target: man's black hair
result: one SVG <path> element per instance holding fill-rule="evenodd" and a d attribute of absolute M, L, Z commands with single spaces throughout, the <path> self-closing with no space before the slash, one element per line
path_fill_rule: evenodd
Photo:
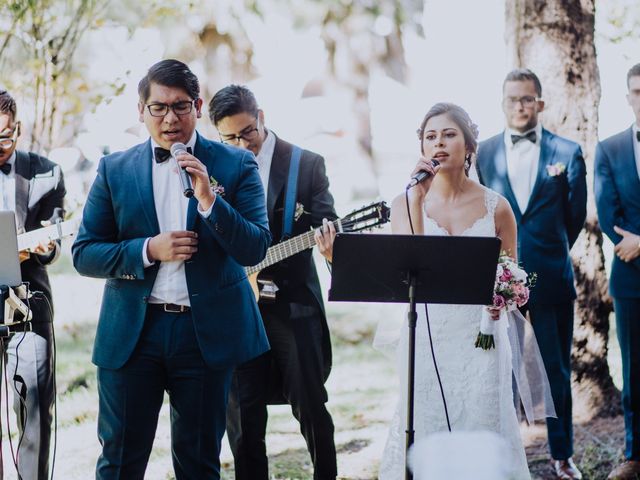
<path fill-rule="evenodd" d="M 167 59 L 159 62 L 150 67 L 146 75 L 140 81 L 138 85 L 138 91 L 140 100 L 145 104 L 150 94 L 150 86 L 152 82 L 163 86 L 182 89 L 194 100 L 200 97 L 200 87 L 199 82 L 196 76 L 189 68 L 186 64 L 174 59 Z"/>
<path fill-rule="evenodd" d="M 209 103 L 209 117 L 215 127 L 223 118 L 235 115 L 239 113 L 247 113 L 257 118 L 259 110 L 255 96 L 247 87 L 240 85 L 232 84 L 218 91 Z"/>

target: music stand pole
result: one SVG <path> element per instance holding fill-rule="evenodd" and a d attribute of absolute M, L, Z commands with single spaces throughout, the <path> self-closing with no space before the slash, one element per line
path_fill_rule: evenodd
<path fill-rule="evenodd" d="M 415 343 L 417 319 L 416 302 L 415 296 L 417 279 L 414 272 L 409 271 L 407 282 L 409 286 L 408 292 L 409 300 L 409 310 L 407 314 L 408 326 L 408 369 L 407 396 L 406 443 L 405 454 L 407 454 L 414 441 L 415 434 L 414 425 L 414 397 L 415 375 Z M 412 480 L 413 476 L 408 466 L 407 462 L 405 462 L 405 476 L 406 480 Z"/>

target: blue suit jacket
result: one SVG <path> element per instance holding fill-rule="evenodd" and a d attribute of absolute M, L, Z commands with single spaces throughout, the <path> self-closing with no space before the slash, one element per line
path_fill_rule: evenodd
<path fill-rule="evenodd" d="M 205 362 L 211 367 L 229 367 L 248 360 L 269 349 L 261 318 L 243 266 L 258 264 L 264 257 L 271 239 L 268 227 L 264 192 L 253 155 L 249 152 L 206 140 L 198 134 L 193 154 L 206 166 L 208 171 L 225 189 L 225 195 L 216 198 L 209 218 L 204 219 L 197 211 L 197 199 L 190 198 L 186 229 L 198 232 L 198 252 L 185 265 L 186 277 L 196 335 Z M 142 250 L 145 239 L 160 233 L 153 199 L 151 142 L 147 141 L 128 150 L 102 158 L 84 209 L 82 224 L 72 250 L 75 269 L 83 275 L 107 279 L 94 346 L 93 362 L 100 367 L 116 369 L 124 365 L 133 351 L 142 330 L 149 297 L 158 271 L 158 263 L 145 269 L 143 265 Z"/>
<path fill-rule="evenodd" d="M 631 128 L 606 139 L 597 145 L 595 160 L 595 182 L 594 186 L 599 220 L 601 228 L 614 244 L 619 243 L 623 238 L 612 229 L 617 226 L 635 234 L 640 234 L 640 179 L 638 175 L 635 159 L 633 143 L 633 132 Z M 614 255 L 610 279 L 610 294 L 615 297 L 624 298 L 640 298 L 640 258 L 636 258 L 633 262 L 625 263 Z"/>
<path fill-rule="evenodd" d="M 536 285 L 532 290 L 530 302 L 553 304 L 575 299 L 574 275 L 569 251 L 581 231 L 586 215 L 586 200 L 587 196 L 585 163 L 579 145 L 543 129 L 537 176 L 525 213 L 520 211 L 508 177 L 503 132 L 480 144 L 477 161 L 478 173 L 481 183 L 503 195 L 509 202 L 515 214 L 518 230 L 518 259 L 528 273 L 536 272 L 538 277 Z M 564 172 L 556 176 L 548 175 L 547 166 L 562 163 L 565 167 Z"/>

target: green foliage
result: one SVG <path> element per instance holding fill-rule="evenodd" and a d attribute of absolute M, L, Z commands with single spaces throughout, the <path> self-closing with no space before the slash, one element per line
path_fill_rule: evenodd
<path fill-rule="evenodd" d="M 6 74 L 4 81 L 15 96 L 30 99 L 28 106 L 21 107 L 31 109 L 31 149 L 44 150 L 61 145 L 74 134 L 73 121 L 78 122 L 78 116 L 91 101 L 90 92 L 81 62 L 77 62 L 76 53 L 81 40 L 87 31 L 101 27 L 104 23 L 104 13 L 110 1 L 90 0 L 15 0 L 0 5 L 0 60 L 0 66 Z"/>
<path fill-rule="evenodd" d="M 605 23 L 599 27 L 601 37 L 613 43 L 620 43 L 628 39 L 636 39 L 640 38 L 640 11 L 636 0 L 608 0 L 606 3 L 607 6 Z"/>

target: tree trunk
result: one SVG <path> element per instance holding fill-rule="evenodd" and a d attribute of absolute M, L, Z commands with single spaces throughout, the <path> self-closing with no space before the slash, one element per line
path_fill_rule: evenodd
<path fill-rule="evenodd" d="M 586 226 L 572 250 L 578 295 L 576 310 L 572 365 L 576 406 L 590 416 L 608 416 L 618 414 L 621 410 L 618 392 L 611 378 L 607 361 L 609 320 L 612 304 L 607 292 L 607 281 L 602 248 L 602 234 L 598 226 L 593 191 L 593 165 L 595 148 L 597 143 L 598 107 L 601 92 L 594 40 L 595 0 L 506 0 L 506 35 L 508 66 L 530 68 L 540 77 L 546 102 L 543 120 L 545 127 L 580 144 L 583 149 L 587 166 L 588 200 Z"/>

